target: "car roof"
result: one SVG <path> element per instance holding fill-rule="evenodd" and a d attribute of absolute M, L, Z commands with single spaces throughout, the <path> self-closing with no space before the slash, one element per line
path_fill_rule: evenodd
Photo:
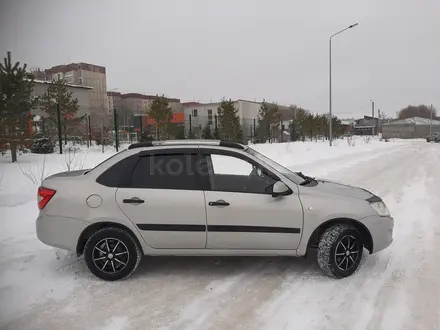
<path fill-rule="evenodd" d="M 167 146 L 197 146 L 195 147 L 204 146 L 219 146 L 223 147 L 243 150 L 247 147 L 244 145 L 233 141 L 223 140 L 204 140 L 188 139 L 186 140 L 175 140 L 153 141 L 148 141 L 131 144 L 128 148 L 130 150 L 132 149 L 143 148 Z"/>

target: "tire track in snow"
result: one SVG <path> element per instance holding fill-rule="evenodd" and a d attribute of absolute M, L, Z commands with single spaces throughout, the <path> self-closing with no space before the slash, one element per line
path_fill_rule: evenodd
<path fill-rule="evenodd" d="M 338 281 L 321 278 L 311 282 L 307 279 L 304 280 L 299 291 L 292 295 L 290 291 L 282 291 L 280 296 L 275 295 L 272 301 L 262 306 L 261 310 L 262 314 L 260 323 L 255 324 L 256 328 L 332 329 L 352 329 L 357 320 L 361 317 L 368 322 L 374 307 L 370 304 L 375 301 L 376 294 L 389 273 L 390 266 L 393 262 L 390 249 L 365 259 L 359 272 L 352 277 Z M 411 156 L 414 148 L 408 147 L 388 159 L 380 159 L 371 165 L 367 163 L 350 170 L 344 170 L 345 173 L 335 173 L 332 177 L 364 186 L 368 183 L 368 186 L 381 196 L 388 196 L 388 200 L 392 199 L 390 194 L 398 194 L 397 199 L 405 190 L 405 178 L 409 176 L 413 178 L 420 175 L 418 168 L 414 166 L 402 166 Z M 284 287 L 299 286 L 287 278 Z M 384 185 L 386 176 L 393 186 Z M 365 291 L 359 288 L 368 287 Z"/>

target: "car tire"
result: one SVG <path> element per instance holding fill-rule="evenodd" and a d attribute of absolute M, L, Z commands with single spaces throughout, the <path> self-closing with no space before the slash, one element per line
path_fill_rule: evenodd
<path fill-rule="evenodd" d="M 118 228 L 108 227 L 96 231 L 87 241 L 84 248 L 84 258 L 87 266 L 91 272 L 98 278 L 108 281 L 114 281 L 126 278 L 134 272 L 140 263 L 142 256 L 142 251 L 138 244 L 132 235 L 128 231 Z"/>
<path fill-rule="evenodd" d="M 326 229 L 320 238 L 318 245 L 317 256 L 318 265 L 326 275 L 336 278 L 344 278 L 353 274 L 357 269 L 362 259 L 363 251 L 363 247 L 362 237 L 358 230 L 354 226 L 346 224 L 337 224 Z"/>

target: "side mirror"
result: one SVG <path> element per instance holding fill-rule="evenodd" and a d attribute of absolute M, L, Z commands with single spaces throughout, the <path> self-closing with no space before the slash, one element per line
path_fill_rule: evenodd
<path fill-rule="evenodd" d="M 284 196 L 292 194 L 292 190 L 284 183 L 282 181 L 278 181 L 273 185 L 272 196 L 273 197 Z"/>

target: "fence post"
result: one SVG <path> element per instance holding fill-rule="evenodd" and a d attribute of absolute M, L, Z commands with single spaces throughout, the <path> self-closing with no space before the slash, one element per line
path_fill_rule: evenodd
<path fill-rule="evenodd" d="M 140 120 L 140 133 L 139 140 L 140 142 L 143 132 L 143 126 L 142 128 L 143 123 L 142 119 L 142 115 L 139 116 Z"/>
<path fill-rule="evenodd" d="M 86 118 L 85 117 L 86 121 L 86 137 L 87 143 L 87 147 L 88 149 L 90 145 L 89 144 L 89 126 L 88 122 L 89 122 L 88 118 L 88 114 Z"/>
<path fill-rule="evenodd" d="M 188 138 L 191 139 L 192 137 L 192 117 L 190 113 L 189 116 L 189 134 Z"/>
<path fill-rule="evenodd" d="M 89 143 L 90 148 L 92 145 L 92 137 L 91 122 L 91 118 L 89 114 L 88 116 L 88 131 L 89 137 L 88 135 Z"/>
<path fill-rule="evenodd" d="M 63 153 L 62 140 L 62 131 L 61 118 L 61 114 L 60 105 L 61 104 L 57 103 L 57 111 L 58 127 L 58 131 L 59 147 L 59 151 L 61 155 Z"/>
<path fill-rule="evenodd" d="M 115 142 L 116 152 L 118 152 L 119 146 L 118 122 L 118 117 L 116 108 L 114 108 L 114 122 L 115 138 Z"/>
<path fill-rule="evenodd" d="M 283 137 L 284 129 L 284 127 L 281 120 L 280 122 L 280 143 L 284 142 Z"/>

